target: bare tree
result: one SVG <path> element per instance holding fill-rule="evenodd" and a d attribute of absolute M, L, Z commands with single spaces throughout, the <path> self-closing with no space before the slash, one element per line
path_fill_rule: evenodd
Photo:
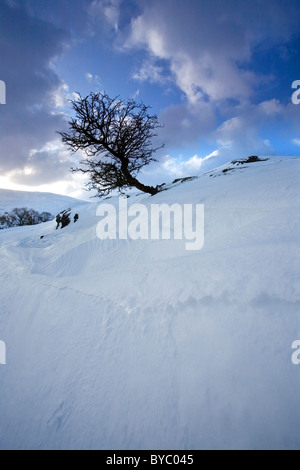
<path fill-rule="evenodd" d="M 13 227 L 31 225 L 35 225 L 52 220 L 54 217 L 50 213 L 46 212 L 40 213 L 33 209 L 29 209 L 24 207 L 22 208 L 14 208 L 11 212 L 6 212 L 0 216 L 0 228 L 9 228 Z"/>
<path fill-rule="evenodd" d="M 155 160 L 152 155 L 159 149 L 163 147 L 153 148 L 150 141 L 157 136 L 155 130 L 160 127 L 157 116 L 148 114 L 149 107 L 131 100 L 125 102 L 117 98 L 110 98 L 106 93 L 90 93 L 87 97 L 83 98 L 79 95 L 78 99 L 71 101 L 76 116 L 69 121 L 69 133 L 59 132 L 64 143 L 74 152 L 85 151 L 86 158 L 81 161 L 82 167 L 71 169 L 77 172 L 87 173 L 89 177 L 88 188 L 97 190 L 99 196 L 106 195 L 115 189 L 134 187 L 144 192 L 154 195 L 159 191 L 160 187 L 146 186 L 135 178 L 142 168 Z"/>

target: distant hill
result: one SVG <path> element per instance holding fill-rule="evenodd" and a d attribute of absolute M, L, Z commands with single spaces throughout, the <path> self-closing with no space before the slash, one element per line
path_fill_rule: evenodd
<path fill-rule="evenodd" d="M 82 204 L 86 204 L 86 202 L 70 197 L 52 193 L 34 192 L 17 191 L 4 189 L 0 189 L 0 214 L 2 214 L 6 211 L 10 211 L 16 207 L 26 207 L 34 209 L 40 212 L 49 212 L 54 215 L 65 209 L 74 207 Z"/>

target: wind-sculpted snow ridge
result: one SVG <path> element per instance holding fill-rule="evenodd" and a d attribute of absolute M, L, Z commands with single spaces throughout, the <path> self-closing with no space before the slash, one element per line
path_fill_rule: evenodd
<path fill-rule="evenodd" d="M 200 251 L 186 251 L 183 240 L 143 240 L 97 239 L 96 228 L 100 218 L 96 216 L 97 203 L 89 203 L 72 208 L 70 225 L 57 230 L 55 221 L 38 226 L 10 229 L 0 234 L 0 280 L 1 284 L 0 339 L 6 343 L 6 365 L 0 365 L 0 449 L 300 449 L 299 366 L 292 364 L 292 342 L 300 339 L 299 222 L 299 201 L 300 158 L 281 157 L 249 164 L 233 171 L 222 171 L 231 167 L 230 163 L 184 183 L 179 182 L 154 197 L 142 195 L 128 198 L 128 205 L 138 202 L 149 208 L 152 203 L 205 204 L 205 244 Z M 109 202 L 117 207 L 119 198 L 110 198 Z M 79 217 L 75 224 L 72 219 L 76 213 Z"/>

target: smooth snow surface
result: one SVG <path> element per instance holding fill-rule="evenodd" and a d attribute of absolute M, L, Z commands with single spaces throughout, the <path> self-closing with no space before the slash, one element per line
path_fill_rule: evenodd
<path fill-rule="evenodd" d="M 67 208 L 72 208 L 85 202 L 66 196 L 50 193 L 28 192 L 0 189 L 0 215 L 17 207 L 25 207 L 36 210 L 40 212 L 49 212 L 54 215 Z"/>
<path fill-rule="evenodd" d="M 300 158 L 283 157 L 240 166 L 224 173 L 230 164 L 209 172 L 190 182 L 180 183 L 153 197 L 141 194 L 128 199 L 128 204 L 139 202 L 148 206 L 152 203 L 205 204 L 205 245 L 201 251 L 185 251 L 185 240 L 100 240 L 96 237 L 97 203 L 87 203 L 74 208 L 80 219 L 62 230 L 55 230 L 55 221 L 39 226 L 9 229 L 0 232 L 0 306 L 0 340 L 5 341 L 7 352 L 7 365 L 0 365 L 0 449 L 281 449 L 300 448 L 300 367 L 291 362 L 293 340 L 300 339 L 300 225 L 299 216 Z M 118 198 L 105 201 L 117 206 Z"/>

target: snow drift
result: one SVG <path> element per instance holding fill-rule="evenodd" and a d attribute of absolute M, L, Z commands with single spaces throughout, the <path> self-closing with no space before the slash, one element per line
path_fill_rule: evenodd
<path fill-rule="evenodd" d="M 73 209 L 79 216 L 78 221 L 55 231 L 55 221 L 39 226 L 10 229 L 0 233 L 1 281 L 0 339 L 6 343 L 7 364 L 0 367 L 0 449 L 300 449 L 300 369 L 291 362 L 293 340 L 300 339 L 299 216 L 300 159 L 284 157 L 243 165 L 226 165 L 191 181 L 179 182 L 152 198 L 144 195 L 131 196 L 127 203 L 201 204 L 205 204 L 205 245 L 201 251 L 185 251 L 185 240 L 99 240 L 96 235 L 97 203 L 87 203 Z M 116 205 L 118 198 L 110 198 L 109 202 Z"/>

